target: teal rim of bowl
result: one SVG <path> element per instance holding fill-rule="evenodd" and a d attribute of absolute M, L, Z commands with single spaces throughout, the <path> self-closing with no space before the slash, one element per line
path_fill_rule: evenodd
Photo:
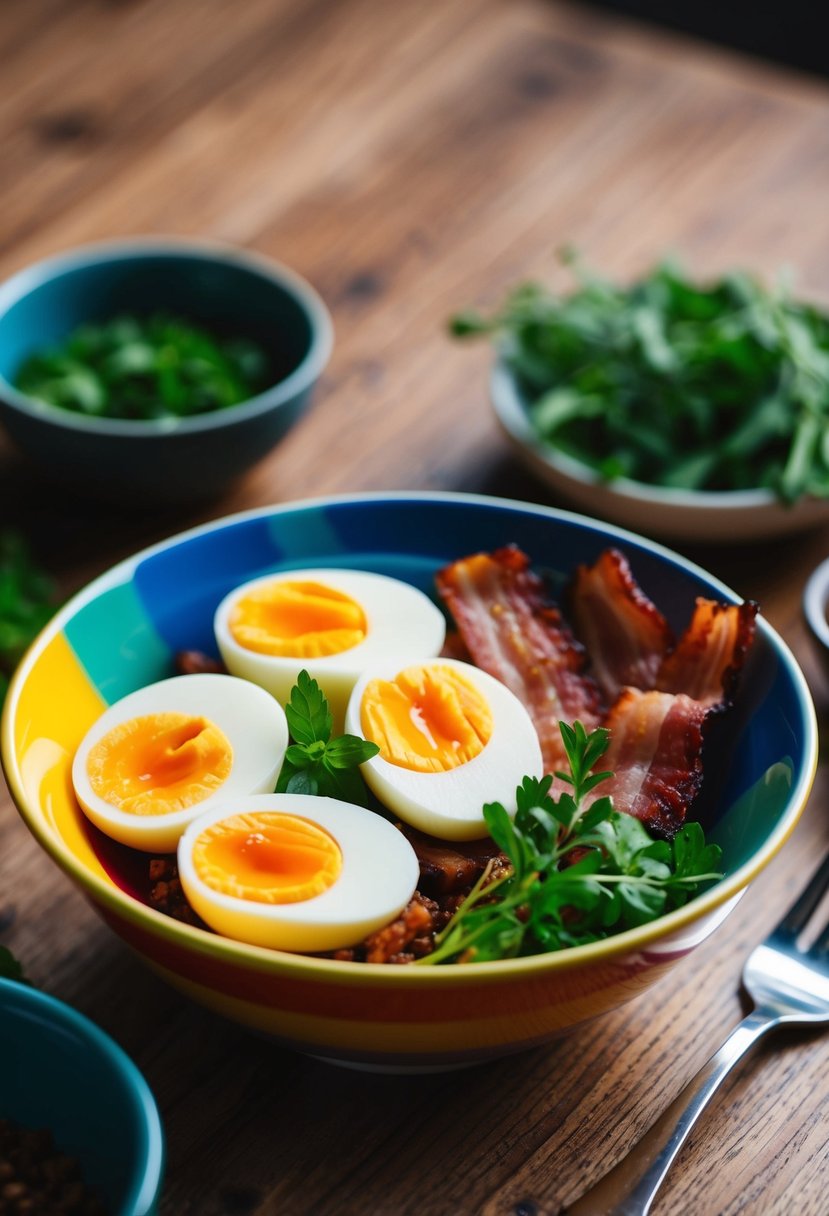
<path fill-rule="evenodd" d="M 16 302 L 63 272 L 111 261 L 139 260 L 145 256 L 182 255 L 248 270 L 291 294 L 308 315 L 312 334 L 309 349 L 298 366 L 288 375 L 260 393 L 226 409 L 178 419 L 144 420 L 93 418 L 38 401 L 22 393 L 0 373 L 0 387 L 7 404 L 40 421 L 91 433 L 134 438 L 154 438 L 172 433 L 187 434 L 216 429 L 266 413 L 310 388 L 321 374 L 332 355 L 334 332 L 330 313 L 320 294 L 297 272 L 267 256 L 218 241 L 141 236 L 93 243 L 32 263 L 0 284 L 0 318 Z"/>
<path fill-rule="evenodd" d="M 0 1007 L 17 1004 L 18 1009 L 40 1015 L 44 1021 L 65 1026 L 87 1042 L 93 1051 L 105 1058 L 115 1072 L 122 1077 L 138 1118 L 141 1142 L 137 1147 L 135 1157 L 137 1163 L 121 1210 L 116 1216 L 148 1216 L 155 1211 L 161 1192 L 166 1156 L 165 1136 L 156 1101 L 144 1076 L 124 1050 L 105 1032 L 86 1016 L 59 999 L 18 981 L 0 978 Z"/>

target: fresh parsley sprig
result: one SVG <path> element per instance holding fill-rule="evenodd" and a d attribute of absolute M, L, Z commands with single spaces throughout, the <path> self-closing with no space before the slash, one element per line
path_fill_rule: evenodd
<path fill-rule="evenodd" d="M 437 939 L 434 952 L 417 961 L 422 965 L 453 961 L 472 962 L 545 952 L 587 943 L 647 922 L 684 903 L 705 882 L 719 878 L 720 848 L 706 843 L 701 825 L 691 822 L 682 827 L 672 842 L 653 840 L 640 820 L 614 810 L 611 798 L 604 795 L 587 804 L 587 795 L 612 774 L 592 771 L 606 749 L 610 733 L 603 727 L 588 734 L 579 721 L 571 725 L 559 723 L 570 769 L 554 775 L 571 787 L 555 798 L 550 793 L 553 777 L 525 778 L 517 790 L 517 811 L 513 821 L 500 803 L 486 804 L 483 812 L 492 838 L 509 859 L 510 869 L 494 880 L 489 868 Z"/>
<path fill-rule="evenodd" d="M 285 709 L 289 730 L 293 743 L 288 747 L 275 791 L 282 792 L 327 796 L 366 806 L 367 793 L 358 766 L 378 753 L 378 746 L 357 736 L 346 734 L 332 738 L 332 718 L 327 701 L 318 684 L 305 669 L 298 676 Z"/>

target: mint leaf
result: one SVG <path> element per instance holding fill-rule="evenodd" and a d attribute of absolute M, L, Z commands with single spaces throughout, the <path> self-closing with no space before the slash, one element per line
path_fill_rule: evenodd
<path fill-rule="evenodd" d="M 319 791 L 319 784 L 311 770 L 300 769 L 290 774 L 285 784 L 284 791 L 278 791 L 288 793 L 315 796 Z"/>
<path fill-rule="evenodd" d="M 342 801 L 350 802 L 364 807 L 368 805 L 368 796 L 365 784 L 360 773 L 357 768 L 331 767 L 326 756 L 319 774 L 319 793 L 324 796 L 336 798 Z"/>
<path fill-rule="evenodd" d="M 332 726 L 332 718 L 327 701 L 317 682 L 304 669 L 297 675 L 297 681 L 291 691 L 289 702 L 285 708 L 286 716 L 291 737 L 299 744 L 311 744 L 317 742 L 327 742 L 330 738 Z"/>
<path fill-rule="evenodd" d="M 376 744 L 352 735 L 344 735 L 331 739 L 332 719 L 327 700 L 317 682 L 303 669 L 298 676 L 286 707 L 286 716 L 293 741 L 287 749 L 275 792 L 310 794 L 334 798 L 364 806 L 368 803 L 367 791 L 359 770 L 360 765 L 378 753 L 379 749 Z"/>
<path fill-rule="evenodd" d="M 327 766 L 338 769 L 348 769 L 358 766 L 379 753 L 380 749 L 378 745 L 353 735 L 344 735 L 331 740 L 325 748 L 325 761 Z"/>

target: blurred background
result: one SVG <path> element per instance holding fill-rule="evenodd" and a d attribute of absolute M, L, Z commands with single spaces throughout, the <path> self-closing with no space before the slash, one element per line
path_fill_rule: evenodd
<path fill-rule="evenodd" d="M 452 340 L 447 321 L 461 309 L 492 309 L 514 284 L 533 278 L 563 289 L 571 282 L 555 255 L 566 244 L 614 281 L 629 282 L 670 252 L 700 279 L 742 266 L 770 281 L 786 267 L 804 298 L 829 299 L 829 66 L 819 4 L 585 3 L 567 0 L 5 0 L 0 6 L 0 281 L 50 255 L 109 238 L 162 234 L 219 240 L 285 263 L 314 285 L 334 318 L 334 347 L 307 415 L 219 496 L 170 506 L 137 496 L 127 482 L 120 500 L 97 502 L 69 465 L 59 480 L 22 455 L 0 424 L 0 526 L 23 535 L 62 599 L 138 548 L 225 514 L 315 495 L 390 490 L 472 491 L 567 505 L 508 450 L 489 403 L 490 349 Z M 643 1019 L 624 1011 L 562 1046 L 464 1074 L 401 1080 L 346 1073 L 261 1044 L 175 995 L 127 952 L 41 852 L 3 793 L 0 797 L 0 932 L 36 982 L 76 1005 L 117 1037 L 145 1070 L 163 1109 L 171 1150 L 166 1216 L 268 1216 L 311 1194 L 314 1214 L 365 1211 L 364 1186 L 373 1179 L 388 1212 L 456 1214 L 474 1191 L 489 1216 L 542 1216 L 515 1188 L 527 1177 L 546 1194 L 578 1194 L 601 1153 L 620 1156 L 741 1015 L 735 980 L 749 942 L 774 920 L 825 845 L 825 817 L 812 819 L 784 851 L 773 899 L 761 884 L 744 899 L 723 948 L 706 952 L 682 988 L 657 991 Z M 823 1213 L 826 1191 L 824 1039 L 768 1058 L 729 1092 L 743 1119 L 710 1122 L 695 1137 L 693 1161 L 665 1194 L 665 1212 Z M 812 653 L 801 614 L 802 585 L 828 548 L 825 528 L 756 546 L 683 544 L 683 551 L 746 597 L 755 597 L 806 668 L 825 724 L 829 678 Z M 790 1138 L 780 1152 L 780 1124 L 788 1120 Z"/>
<path fill-rule="evenodd" d="M 772 52 L 788 55 L 786 39 L 769 38 L 751 54 L 726 48 L 736 29 L 759 31 L 765 9 L 743 24 L 744 6 L 693 6 L 699 21 L 688 33 L 691 5 L 660 6 L 659 23 L 601 6 L 531 0 L 448 0 L 388 6 L 377 0 L 201 0 L 9 0 L 0 11 L 1 103 L 0 278 L 50 254 L 103 238 L 157 233 L 203 236 L 258 250 L 293 266 L 318 289 L 334 315 L 334 356 L 317 395 L 313 415 L 342 456 L 341 469 L 327 468 L 324 489 L 387 488 L 395 402 L 418 396 L 421 424 L 406 433 L 408 485 L 503 489 L 495 426 L 486 408 L 486 358 L 446 340 L 446 319 L 460 308 L 491 305 L 520 278 L 535 277 L 563 286 L 554 251 L 568 242 L 611 278 L 628 279 L 672 250 L 699 276 L 740 264 L 771 276 L 788 264 L 804 293 L 824 290 L 829 279 L 829 218 L 825 205 L 829 138 L 819 78 L 768 60 Z M 77 535 L 95 525 L 100 553 L 116 555 L 195 517 L 180 511 L 151 524 L 125 509 L 115 537 L 77 491 L 67 512 L 65 497 L 21 459 L 0 430 L 0 519 L 23 520 L 51 561 L 75 563 Z M 320 489 L 314 445 L 300 426 L 221 505 L 228 509 Z M 463 443 L 448 447 L 442 438 L 447 400 L 464 425 Z M 804 46 L 815 45 L 795 6 L 784 25 Z M 102 560 L 91 556 L 70 577 L 78 581 Z"/>
<path fill-rule="evenodd" d="M 656 0 L 596 0 L 598 6 L 632 16 L 678 31 L 683 31 L 716 43 L 825 76 L 829 70 L 829 58 L 824 31 L 825 18 L 820 6 L 805 0 L 795 0 L 791 3 L 753 3 L 748 0 L 732 0 L 728 3 L 711 3 L 704 0 L 673 0 L 669 3 L 660 3 Z"/>

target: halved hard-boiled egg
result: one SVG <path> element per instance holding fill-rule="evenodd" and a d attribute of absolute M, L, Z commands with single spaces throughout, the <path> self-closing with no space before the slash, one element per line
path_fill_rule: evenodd
<path fill-rule="evenodd" d="M 108 836 L 142 851 L 172 852 L 188 823 L 219 800 L 273 790 L 287 749 L 288 731 L 284 711 L 272 696 L 259 687 L 229 674 L 197 674 L 174 677 L 140 688 L 111 705 L 87 732 L 73 760 L 72 778 L 76 796 L 87 817 Z"/>
<path fill-rule="evenodd" d="M 516 810 L 516 789 L 525 775 L 541 776 L 543 770 L 541 752 L 536 731 L 525 707 L 505 685 L 472 665 L 444 658 L 434 658 L 404 666 L 391 664 L 366 672 L 356 683 L 346 714 L 346 729 L 379 745 L 379 754 L 361 765 L 365 780 L 380 800 L 408 823 L 426 833 L 449 840 L 475 839 L 487 835 L 482 805 L 499 800 L 510 814 Z"/>
<path fill-rule="evenodd" d="M 218 647 L 229 671 L 261 685 L 285 704 L 299 672 L 304 667 L 319 684 L 329 702 L 336 728 L 340 730 L 351 689 L 362 671 L 401 651 L 426 657 L 439 654 L 445 639 L 445 617 L 432 601 L 414 586 L 390 577 L 364 571 L 328 569 L 304 569 L 269 575 L 235 588 L 218 606 L 214 623 Z"/>
<path fill-rule="evenodd" d="M 178 845 L 178 867 L 182 888 L 193 908 L 211 928 L 228 937 L 255 945 L 300 952 L 326 951 L 354 944 L 393 920 L 407 904 L 417 885 L 420 870 L 413 848 L 401 831 L 374 812 L 334 799 L 308 795 L 276 794 L 231 799 L 199 816 L 186 830 Z"/>

